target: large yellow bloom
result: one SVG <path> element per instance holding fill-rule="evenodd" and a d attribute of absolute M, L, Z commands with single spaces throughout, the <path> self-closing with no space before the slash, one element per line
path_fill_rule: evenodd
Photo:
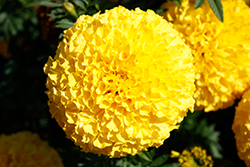
<path fill-rule="evenodd" d="M 248 167 L 250 166 L 250 89 L 244 93 L 243 96 L 236 109 L 234 120 L 232 127 L 232 129 L 235 135 L 237 149 L 238 151 L 238 156 L 245 162 Z"/>
<path fill-rule="evenodd" d="M 178 158 L 179 164 L 180 162 L 181 167 L 211 167 L 213 166 L 213 162 L 212 157 L 211 155 L 207 155 L 206 150 L 201 148 L 201 147 L 196 146 L 192 148 L 191 151 L 185 150 L 180 154 L 181 153 L 172 150 L 171 153 L 171 157 L 174 158 Z"/>
<path fill-rule="evenodd" d="M 196 91 L 194 96 L 196 100 L 196 105 L 197 109 L 203 109 L 206 111 L 214 111 L 226 108 L 232 105 L 235 99 L 240 97 L 245 89 L 249 86 L 250 76 L 250 18 L 250 10 L 243 0 L 222 0 L 224 15 L 224 21 L 223 23 L 219 21 L 211 9 L 207 0 L 200 8 L 196 9 L 194 7 L 194 0 L 183 0 L 181 9 L 170 1 L 162 5 L 162 8 L 168 8 L 169 10 L 163 14 L 165 19 L 169 20 L 174 24 L 174 28 L 181 33 L 182 36 L 190 47 L 195 60 L 194 59 L 194 64 L 197 70 L 196 77 Z"/>
<path fill-rule="evenodd" d="M 51 114 L 66 133 L 68 137 L 81 147 L 83 151 L 107 155 L 111 157 L 119 157 L 129 154 L 133 155 L 152 146 L 160 146 L 169 135 L 171 130 L 178 128 L 177 123 L 181 122 L 189 109 L 193 110 L 194 101 L 192 97 L 195 88 L 194 81 L 195 76 L 191 52 L 169 23 L 151 10 L 144 12 L 138 8 L 132 11 L 120 6 L 103 13 L 92 16 L 82 15 L 73 26 L 64 32 L 64 37 L 58 48 L 54 60 L 50 57 L 44 69 L 48 76 L 46 85 L 48 89 L 49 105 Z"/>
<path fill-rule="evenodd" d="M 0 135 L 0 167 L 63 167 L 62 160 L 59 155 L 53 148 L 49 146 L 47 142 L 41 140 L 37 134 L 33 134 L 30 132 L 26 131 L 22 131 L 14 134 L 8 135 L 3 135 L 5 134 Z"/>

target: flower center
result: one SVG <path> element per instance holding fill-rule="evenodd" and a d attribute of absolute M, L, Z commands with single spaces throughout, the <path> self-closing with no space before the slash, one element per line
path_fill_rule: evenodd
<path fill-rule="evenodd" d="M 105 95 L 109 94 L 112 95 L 110 94 L 117 96 L 115 95 L 120 95 L 124 93 L 124 90 L 128 90 L 132 87 L 133 87 L 135 83 L 134 80 L 129 78 L 126 74 L 127 73 L 122 72 L 112 71 L 112 72 L 107 75 L 108 74 L 105 74 L 102 80 L 103 80 L 107 88 L 105 93 L 104 93 Z"/>

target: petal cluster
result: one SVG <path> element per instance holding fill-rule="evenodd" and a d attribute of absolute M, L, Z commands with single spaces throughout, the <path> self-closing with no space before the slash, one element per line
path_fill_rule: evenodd
<path fill-rule="evenodd" d="M 175 29 L 180 32 L 186 43 L 192 49 L 192 53 L 194 57 L 194 64 L 197 70 L 196 75 L 196 91 L 194 96 L 196 100 L 196 105 L 197 109 L 203 109 L 208 112 L 226 108 L 232 105 L 235 99 L 240 97 L 243 91 L 249 86 L 250 76 L 250 32 L 250 10 L 243 0 L 222 0 L 224 19 L 223 23 L 218 20 L 207 0 L 200 8 L 195 9 L 194 4 L 195 0 L 184 0 L 182 3 L 182 7 L 180 8 L 170 1 L 162 5 L 162 8 L 168 8 L 167 12 L 163 14 L 165 19 L 173 23 Z"/>
<path fill-rule="evenodd" d="M 172 130 L 178 128 L 177 123 L 181 122 L 186 114 L 188 109 L 193 110 L 194 102 L 193 98 L 195 73 L 191 51 L 168 22 L 150 10 L 144 12 L 138 8 L 132 11 L 121 6 L 106 10 L 104 14 L 97 14 L 93 16 L 81 15 L 73 26 L 64 32 L 64 37 L 58 47 L 54 59 L 50 57 L 43 70 L 48 76 L 46 85 L 48 89 L 47 94 L 49 98 L 48 104 L 52 115 L 63 129 L 68 137 L 81 147 L 83 151 L 106 155 L 113 157 L 120 157 L 129 154 L 133 155 L 152 146 L 159 147 L 168 136 Z"/>
<path fill-rule="evenodd" d="M 37 134 L 33 134 L 30 132 L 26 131 L 22 131 L 17 133 L 9 135 L 3 135 L 5 134 L 0 135 L 0 167 L 63 167 L 62 160 L 59 155 L 54 149 L 49 146 L 47 142 L 41 140 Z"/>
<path fill-rule="evenodd" d="M 213 166 L 213 162 L 212 157 L 211 155 L 207 155 L 206 150 L 201 148 L 201 147 L 196 146 L 192 148 L 191 151 L 185 150 L 180 154 L 180 153 L 175 151 L 171 151 L 171 155 L 172 159 L 174 157 L 178 158 L 179 164 L 180 162 L 181 167 L 211 167 Z"/>
<path fill-rule="evenodd" d="M 250 166 L 250 89 L 243 94 L 243 96 L 236 109 L 234 120 L 232 127 L 232 129 L 235 135 L 237 149 L 238 151 L 238 156 L 244 161 L 247 166 Z"/>

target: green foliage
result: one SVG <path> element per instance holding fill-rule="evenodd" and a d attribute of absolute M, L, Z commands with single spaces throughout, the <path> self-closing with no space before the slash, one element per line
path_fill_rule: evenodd
<path fill-rule="evenodd" d="M 65 29 L 67 29 L 73 26 L 74 22 L 70 21 L 67 19 L 64 19 L 57 21 L 57 25 L 54 27 Z"/>
<path fill-rule="evenodd" d="M 223 9 L 222 5 L 221 0 L 208 0 L 209 3 L 211 8 L 217 17 L 222 23 L 223 21 Z M 205 0 L 195 0 L 195 9 L 199 8 L 200 7 L 204 4 Z M 181 4 L 182 0 L 170 0 L 172 1 L 177 5 L 180 7 L 181 7 Z"/>
<path fill-rule="evenodd" d="M 62 7 L 62 3 L 58 3 L 52 2 L 48 0 L 41 0 L 39 1 L 33 1 L 25 6 L 28 7 L 33 7 L 40 6 L 55 7 Z"/>
<path fill-rule="evenodd" d="M 168 154 L 164 154 L 154 160 L 149 166 L 152 167 L 159 167 L 168 160 L 169 156 Z"/>
<path fill-rule="evenodd" d="M 156 149 L 154 148 L 150 148 L 149 151 L 145 151 L 141 152 L 138 154 L 134 156 L 128 156 L 124 158 L 120 158 L 116 160 L 116 162 L 115 166 L 120 167 L 125 167 L 123 166 L 130 167 L 160 167 L 165 163 L 166 163 L 170 155 L 169 154 L 165 154 L 158 156 L 155 155 L 156 151 Z"/>
<path fill-rule="evenodd" d="M 195 9 L 196 9 L 200 7 L 204 4 L 205 0 L 196 0 L 195 3 Z"/>
<path fill-rule="evenodd" d="M 222 5 L 221 0 L 208 0 L 209 3 L 211 8 L 217 17 L 222 23 L 223 21 L 223 9 Z"/>
<path fill-rule="evenodd" d="M 222 158 L 222 156 L 220 152 L 221 148 L 220 144 L 219 143 L 219 138 L 220 132 L 216 131 L 215 128 L 215 124 L 208 125 L 207 122 L 206 118 L 200 119 L 199 117 L 202 113 L 198 111 L 194 112 L 196 113 L 188 113 L 188 115 L 185 119 L 181 125 L 180 130 L 179 128 L 179 133 L 184 133 L 188 135 L 187 137 L 192 138 L 195 142 L 197 144 L 195 145 L 200 145 L 204 148 L 208 148 L 207 149 L 211 154 L 213 157 L 214 158 Z M 190 147 L 194 146 L 191 142 L 190 144 Z M 197 140 L 199 140 L 200 141 L 195 141 Z"/>
<path fill-rule="evenodd" d="M 181 7 L 182 0 L 170 0 L 178 6 Z"/>
<path fill-rule="evenodd" d="M 44 6 L 51 7 L 52 9 L 50 13 L 48 14 L 52 19 L 56 21 L 56 27 L 58 28 L 67 29 L 71 27 L 75 22 L 78 17 L 83 14 L 92 15 L 101 11 L 103 12 L 105 9 L 109 9 L 115 6 L 112 4 L 107 2 L 109 1 L 105 0 L 73 0 L 67 1 L 55 0 L 55 2 L 51 2 L 50 0 L 37 0 L 26 5 L 26 7 L 34 7 L 40 5 L 40 6 Z M 70 3 L 72 4 L 74 8 L 72 9 L 75 14 L 76 12 L 76 15 L 72 15 L 72 13 L 66 8 L 65 7 L 64 3 Z"/>
<path fill-rule="evenodd" d="M 180 164 L 176 162 L 177 163 L 164 164 L 166 165 L 159 166 L 162 167 L 180 167 Z"/>
<path fill-rule="evenodd" d="M 38 34 L 35 27 L 37 26 L 38 22 L 35 12 L 31 9 L 29 9 L 25 8 L 25 5 L 30 2 L 32 1 L 30 0 L 18 0 L 20 1 L 12 0 L 1 0 L 0 3 L 0 34 L 4 34 L 3 35 L 6 40 L 9 35 L 10 35 L 14 36 L 21 32 L 26 31 L 27 31 L 26 26 L 28 29 L 28 31 L 32 32 L 34 36 L 32 37 L 36 38 Z M 15 9 L 17 10 L 12 10 Z"/>

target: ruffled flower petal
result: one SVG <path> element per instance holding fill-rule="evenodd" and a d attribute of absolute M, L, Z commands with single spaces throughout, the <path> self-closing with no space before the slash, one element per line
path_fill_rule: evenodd
<path fill-rule="evenodd" d="M 250 10 L 243 0 L 222 0 L 224 19 L 223 23 L 218 20 L 207 0 L 199 9 L 194 9 L 194 0 L 184 0 L 182 3 L 182 8 L 180 8 L 170 1 L 162 5 L 162 8 L 168 8 L 167 12 L 163 14 L 165 19 L 173 23 L 174 27 L 182 36 L 185 40 L 186 44 L 192 49 L 192 53 L 194 57 L 194 64 L 197 70 L 196 75 L 196 91 L 194 95 L 196 102 L 196 109 L 203 109 L 208 112 L 226 108 L 234 104 L 235 99 L 241 97 L 242 93 L 249 87 L 250 75 L 250 32 Z"/>
<path fill-rule="evenodd" d="M 61 158 L 57 152 L 53 148 L 49 146 L 47 142 L 41 140 L 37 134 L 33 134 L 30 132 L 26 131 L 22 131 L 17 133 L 9 135 L 3 135 L 5 134 L 0 135 L 0 167 L 32 167 L 36 166 L 37 167 L 63 167 L 62 159 Z"/>
<path fill-rule="evenodd" d="M 180 153 L 173 150 L 171 152 L 171 158 L 178 158 L 178 160 L 180 164 L 181 167 L 211 167 L 213 166 L 213 162 L 212 157 L 211 155 L 207 155 L 206 150 L 201 148 L 201 147 L 196 146 L 192 148 L 191 151 L 187 150 L 183 150 L 183 151 L 180 155 Z"/>
<path fill-rule="evenodd" d="M 66 133 L 68 137 L 81 147 L 83 151 L 113 157 L 120 157 L 129 154 L 133 155 L 152 146 L 159 147 L 165 139 L 169 137 L 171 131 L 178 128 L 177 123 L 181 122 L 189 109 L 193 111 L 194 102 L 193 95 L 194 90 L 195 70 L 193 65 L 191 51 L 168 22 L 150 10 L 144 12 L 138 8 L 132 11 L 120 6 L 110 10 L 106 10 L 104 14 L 97 14 L 93 16 L 81 15 L 74 26 L 65 31 L 63 40 L 59 45 L 54 59 L 50 57 L 43 70 L 48 76 L 46 85 L 48 89 L 49 105 L 51 114 Z"/>
<path fill-rule="evenodd" d="M 243 94 L 243 96 L 236 109 L 234 120 L 232 127 L 232 129 L 235 135 L 237 149 L 238 151 L 238 156 L 245 162 L 246 166 L 250 166 L 250 109 L 250 89 Z"/>

